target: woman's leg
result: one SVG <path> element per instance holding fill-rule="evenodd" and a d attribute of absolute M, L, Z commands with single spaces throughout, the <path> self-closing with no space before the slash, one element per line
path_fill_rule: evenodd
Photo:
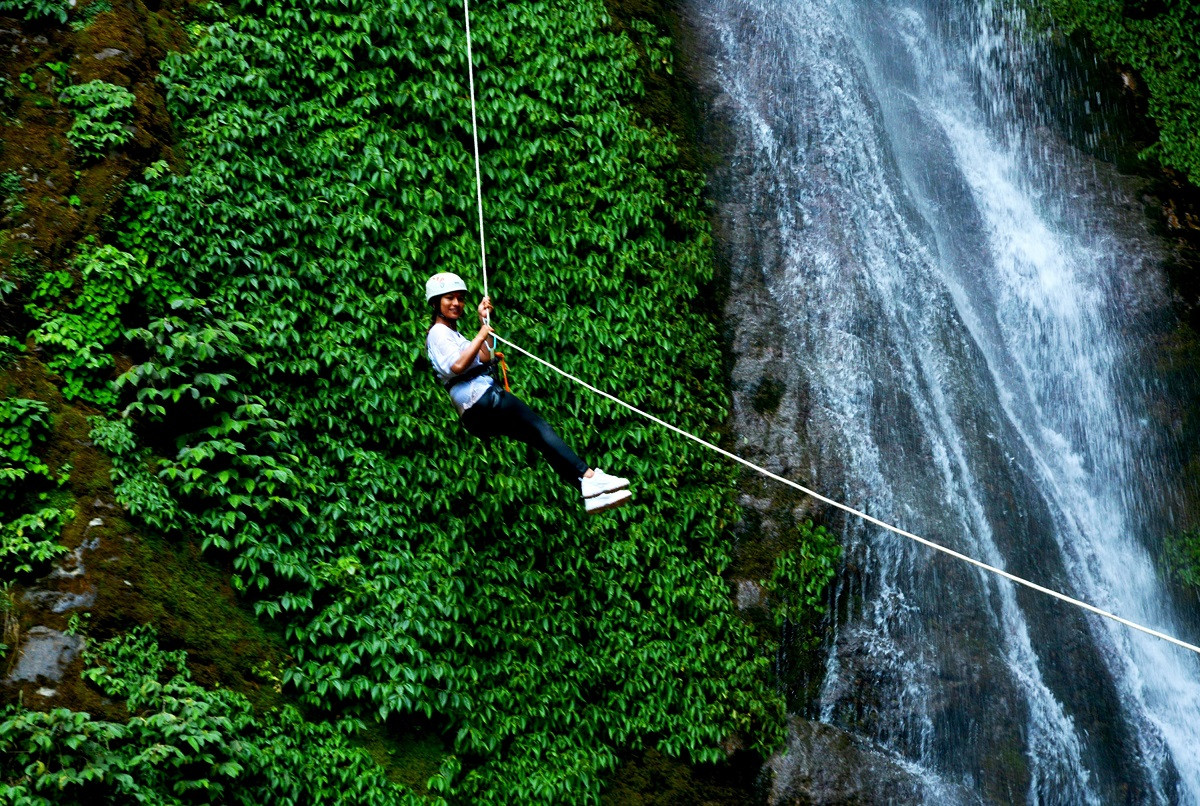
<path fill-rule="evenodd" d="M 502 435 L 519 440 L 537 449 L 546 459 L 557 474 L 567 483 L 578 488 L 580 479 L 589 469 L 587 463 L 574 453 L 548 424 L 516 395 L 496 389 L 463 413 L 462 422 L 469 432 L 481 437 Z"/>

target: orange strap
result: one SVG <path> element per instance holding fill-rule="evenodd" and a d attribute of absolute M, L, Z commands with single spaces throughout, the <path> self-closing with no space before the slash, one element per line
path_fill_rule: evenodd
<path fill-rule="evenodd" d="M 511 392 L 508 380 L 508 374 L 507 365 L 503 354 L 498 352 L 494 352 L 494 356 L 499 359 L 499 364 L 501 371 L 504 391 Z"/>

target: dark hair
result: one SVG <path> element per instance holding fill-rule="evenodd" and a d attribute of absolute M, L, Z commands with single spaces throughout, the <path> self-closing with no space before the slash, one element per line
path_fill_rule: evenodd
<path fill-rule="evenodd" d="M 429 326 L 430 329 L 437 323 L 440 312 L 440 306 L 442 295 L 439 295 L 429 300 L 429 304 L 431 309 L 431 320 Z"/>

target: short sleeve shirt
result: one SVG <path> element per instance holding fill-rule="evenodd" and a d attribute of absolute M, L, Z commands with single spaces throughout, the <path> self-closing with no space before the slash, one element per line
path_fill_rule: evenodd
<path fill-rule="evenodd" d="M 428 331 L 426 343 L 428 356 L 439 379 L 443 384 L 455 376 L 450 367 L 470 345 L 469 341 L 456 331 L 438 322 Z M 459 415 L 475 404 L 495 381 L 487 374 L 482 374 L 468 381 L 457 384 L 447 391 Z M 472 362 L 471 367 L 482 364 L 477 353 Z"/>

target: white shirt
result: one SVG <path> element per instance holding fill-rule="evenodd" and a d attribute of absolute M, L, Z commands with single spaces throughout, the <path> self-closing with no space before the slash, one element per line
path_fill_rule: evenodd
<path fill-rule="evenodd" d="M 455 376 L 451 369 L 452 365 L 470 345 L 469 341 L 456 331 L 439 322 L 429 329 L 426 342 L 428 356 L 440 381 L 444 383 Z M 482 374 L 469 381 L 459 383 L 448 390 L 450 397 L 459 415 L 476 403 L 488 388 L 494 385 L 494 380 L 488 374 Z M 483 363 L 477 353 L 467 369 Z"/>

